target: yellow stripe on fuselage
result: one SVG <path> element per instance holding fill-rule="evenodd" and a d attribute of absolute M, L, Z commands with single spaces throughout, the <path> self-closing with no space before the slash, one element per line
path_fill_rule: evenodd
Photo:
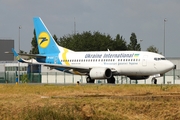
<path fill-rule="evenodd" d="M 69 61 L 68 63 L 66 56 L 67 58 L 66 54 L 67 56 L 68 49 L 64 48 L 64 53 L 63 51 L 62 57 L 64 61 L 64 62 L 66 65 L 70 65 Z"/>

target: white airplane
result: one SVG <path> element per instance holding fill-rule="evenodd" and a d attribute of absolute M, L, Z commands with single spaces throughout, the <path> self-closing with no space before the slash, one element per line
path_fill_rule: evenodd
<path fill-rule="evenodd" d="M 87 83 L 94 83 L 95 79 L 107 79 L 107 83 L 115 83 L 115 78 L 113 77 L 121 75 L 129 77 L 132 80 L 137 80 L 146 79 L 150 76 L 153 75 L 157 76 L 161 76 L 172 69 L 175 65 L 169 61 L 165 59 L 165 57 L 159 54 L 150 52 L 142 51 L 96 51 L 90 52 L 84 51 L 80 52 L 76 52 L 60 46 L 56 43 L 52 36 L 41 19 L 42 18 L 36 17 L 32 20 L 34 20 L 34 25 L 37 39 L 39 54 L 33 55 L 29 55 L 36 57 L 36 59 L 30 60 L 25 60 L 19 57 L 19 55 L 12 49 L 13 52 L 18 61 L 21 62 L 36 64 L 40 64 L 51 68 L 69 73 L 81 75 L 86 75 L 87 77 L 86 79 Z"/>

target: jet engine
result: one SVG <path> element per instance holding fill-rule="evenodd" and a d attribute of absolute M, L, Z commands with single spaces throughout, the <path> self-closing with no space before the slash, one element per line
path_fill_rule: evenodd
<path fill-rule="evenodd" d="M 112 73 L 110 69 L 108 68 L 92 68 L 90 71 L 89 75 L 91 78 L 92 79 L 107 79 L 111 77 L 112 75 Z"/>

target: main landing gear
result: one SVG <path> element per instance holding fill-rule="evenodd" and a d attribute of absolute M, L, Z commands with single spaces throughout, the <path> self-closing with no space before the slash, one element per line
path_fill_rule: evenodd
<path fill-rule="evenodd" d="M 114 76 L 111 76 L 111 78 L 107 79 L 107 82 L 113 84 L 115 84 L 115 80 Z"/>
<path fill-rule="evenodd" d="M 111 76 L 111 78 L 107 79 L 107 83 L 114 84 L 115 84 L 115 80 L 114 76 Z M 91 79 L 89 75 L 86 79 L 87 83 L 94 83 L 95 81 L 95 79 Z"/>
<path fill-rule="evenodd" d="M 155 84 L 157 84 L 157 80 L 154 76 L 152 79 L 152 82 Z"/>
<path fill-rule="evenodd" d="M 92 79 L 88 76 L 86 79 L 87 83 L 94 83 L 95 81 L 95 79 Z"/>

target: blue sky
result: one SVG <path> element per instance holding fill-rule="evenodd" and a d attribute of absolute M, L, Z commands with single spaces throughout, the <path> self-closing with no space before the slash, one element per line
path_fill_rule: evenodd
<path fill-rule="evenodd" d="M 141 45 L 142 50 L 146 50 L 149 46 L 153 45 L 158 48 L 159 52 L 163 53 L 164 35 L 164 21 L 165 17 L 167 20 L 165 23 L 165 57 L 180 57 L 180 18 L 180 13 L 179 15 L 180 7 L 180 0 L 110 0 L 51 0 L 53 1 L 47 0 L 0 0 L 0 39 L 9 38 L 15 40 L 15 49 L 18 50 L 18 41 L 19 39 L 18 34 L 19 30 L 19 26 L 23 26 L 20 32 L 21 43 L 20 46 L 23 51 L 29 52 L 31 48 L 31 43 L 33 35 L 33 30 L 34 28 L 32 20 L 34 16 L 40 16 L 53 36 L 54 33 L 59 38 L 65 35 L 72 34 L 74 29 L 74 20 L 76 23 L 76 32 L 81 33 L 84 31 L 92 31 L 90 32 L 98 31 L 102 33 L 109 34 L 114 38 L 118 34 L 122 35 L 129 44 L 129 39 L 132 32 L 136 34 L 138 41 Z M 144 40 L 141 43 L 140 40 Z"/>

